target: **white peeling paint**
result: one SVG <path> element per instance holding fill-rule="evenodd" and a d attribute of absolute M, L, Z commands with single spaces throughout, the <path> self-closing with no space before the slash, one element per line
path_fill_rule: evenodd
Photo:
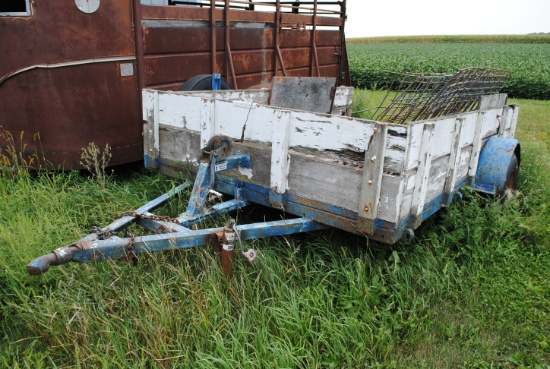
<path fill-rule="evenodd" d="M 240 174 L 247 177 L 248 179 L 252 179 L 253 175 L 253 172 L 251 168 L 248 168 L 239 166 L 238 169 Z"/>

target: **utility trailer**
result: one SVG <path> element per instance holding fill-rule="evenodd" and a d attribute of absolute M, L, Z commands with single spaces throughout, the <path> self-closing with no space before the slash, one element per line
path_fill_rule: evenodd
<path fill-rule="evenodd" d="M 245 251 L 242 240 L 310 231 L 331 227 L 362 235 L 389 244 L 414 235 L 414 230 L 427 218 L 453 201 L 463 186 L 468 185 L 479 191 L 500 195 L 515 186 L 520 161 L 520 145 L 514 137 L 519 107 L 507 104 L 506 94 L 481 95 L 473 104 L 473 109 L 452 114 L 438 105 L 435 117 L 400 124 L 348 117 L 353 88 L 335 87 L 335 80 L 330 78 L 275 77 L 269 89 L 176 92 L 151 89 L 143 90 L 144 148 L 145 166 L 171 175 L 190 168 L 197 173 L 187 210 L 174 218 L 157 217 L 150 212 L 168 198 L 192 183 L 186 183 L 139 209 L 71 244 L 60 248 L 31 262 L 28 266 L 30 274 L 41 274 L 52 266 L 72 261 L 87 262 L 114 259 L 131 259 L 140 253 L 208 245 L 222 255 L 222 264 L 227 275 L 231 273 L 231 261 L 236 245 L 240 244 L 240 253 L 252 261 L 255 256 L 254 250 Z M 189 227 L 208 218 L 240 209 L 251 204 L 258 204 L 283 211 L 288 216 L 284 220 L 237 226 L 233 221 L 220 228 L 194 230 Z M 117 234 L 133 222 L 144 226 L 156 233 L 148 236 L 120 238 Z M 208 202 L 210 195 L 222 200 L 213 205 Z M 446 95 L 438 91 L 437 103 Z M 465 107 L 453 98 L 451 104 Z"/>

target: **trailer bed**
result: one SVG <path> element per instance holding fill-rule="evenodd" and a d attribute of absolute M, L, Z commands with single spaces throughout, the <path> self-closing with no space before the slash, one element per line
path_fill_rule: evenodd
<path fill-rule="evenodd" d="M 250 157 L 250 165 L 216 172 L 215 190 L 232 196 L 238 190 L 245 193 L 248 200 L 354 233 L 363 234 L 391 245 L 440 208 L 450 203 L 455 193 L 465 184 L 474 185 L 480 154 L 485 142 L 491 137 L 513 138 L 519 107 L 506 104 L 506 94 L 482 96 L 478 110 L 429 120 L 398 124 L 354 118 L 344 115 L 351 104 L 354 89 L 341 87 L 336 92 L 333 114 L 270 106 L 270 90 L 173 92 L 145 89 L 143 95 L 145 165 L 168 174 L 198 168 L 203 148 L 212 136 L 221 135 L 231 138 L 234 151 Z"/>

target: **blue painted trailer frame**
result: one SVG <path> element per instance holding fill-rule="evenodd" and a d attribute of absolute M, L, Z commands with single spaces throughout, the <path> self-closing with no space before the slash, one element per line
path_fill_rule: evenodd
<path fill-rule="evenodd" d="M 209 235 L 218 234 L 225 228 L 193 230 L 188 227 L 208 219 L 243 208 L 253 203 L 280 209 L 299 218 L 237 226 L 235 230 L 242 240 L 307 232 L 333 227 L 357 234 L 364 234 L 358 228 L 359 214 L 355 212 L 319 201 L 315 201 L 287 193 L 276 193 L 271 189 L 223 174 L 227 170 L 238 168 L 250 168 L 251 160 L 249 156 L 234 152 L 220 160 L 218 152 L 200 164 L 186 212 L 173 219 L 156 216 L 150 212 L 191 185 L 186 182 L 131 213 L 126 213 L 119 219 L 104 228 L 96 230 L 74 243 L 54 250 L 49 254 L 39 257 L 27 265 L 29 273 L 35 275 L 44 273 L 52 266 L 72 262 L 91 262 L 133 258 L 138 254 L 174 249 L 182 249 L 206 245 Z M 367 234 L 370 238 L 391 244 L 406 236 L 414 237 L 414 230 L 425 220 L 441 208 L 447 206 L 464 185 L 472 185 L 473 189 L 499 194 L 509 181 L 510 169 L 516 157 L 519 166 L 520 148 L 518 140 L 493 136 L 488 139 L 481 151 L 475 178 L 464 178 L 458 182 L 451 194 L 441 193 L 425 205 L 420 216 L 408 215 L 398 223 L 389 222 L 378 218 L 374 219 L 372 233 Z M 143 226 L 157 234 L 138 237 L 121 238 L 117 234 L 133 223 Z M 207 208 L 207 197 L 211 195 L 221 196 L 221 192 L 235 197 Z"/>
<path fill-rule="evenodd" d="M 191 185 L 188 181 L 132 212 L 123 214 L 120 218 L 104 228 L 96 230 L 74 243 L 59 248 L 30 262 L 26 268 L 31 275 L 38 275 L 48 271 L 50 267 L 71 262 L 82 263 L 124 259 L 129 260 L 143 253 L 162 251 L 172 249 L 183 249 L 207 245 L 209 235 L 216 235 L 225 231 L 225 227 L 194 230 L 187 228 L 207 219 L 242 208 L 251 203 L 243 198 L 243 191 L 237 187 L 233 192 L 237 198 L 213 206 L 207 210 L 206 205 L 207 196 L 213 192 L 212 174 L 240 166 L 249 166 L 250 157 L 234 153 L 221 161 L 201 162 L 187 210 L 177 218 L 158 217 L 150 212 Z M 233 226 L 239 240 L 244 240 L 308 232 L 323 229 L 328 226 L 306 218 L 297 218 L 237 226 Z M 133 223 L 141 225 L 158 234 L 137 237 L 133 236 L 122 238 L 117 235 Z M 250 250 L 246 254 L 242 248 L 242 255 L 252 260 Z"/>

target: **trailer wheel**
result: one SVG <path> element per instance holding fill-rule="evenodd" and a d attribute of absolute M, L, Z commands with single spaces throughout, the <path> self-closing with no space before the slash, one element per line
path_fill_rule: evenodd
<path fill-rule="evenodd" d="M 180 87 L 180 91 L 193 91 L 208 90 L 212 90 L 212 75 L 208 74 L 202 74 L 194 76 L 189 79 Z M 221 90 L 230 90 L 231 86 L 224 80 L 222 78 L 221 83 Z"/>
<path fill-rule="evenodd" d="M 516 187 L 521 159 L 521 154 L 519 142 L 515 139 L 492 136 L 485 143 L 480 153 L 474 182 L 472 186 L 476 191 L 494 196 L 500 198 L 506 195 L 512 195 Z"/>
<path fill-rule="evenodd" d="M 510 159 L 506 175 L 506 179 L 503 187 L 497 192 L 497 196 L 512 195 L 514 190 L 516 189 L 517 184 L 517 180 L 519 172 L 519 162 L 518 158 L 516 154 L 515 154 L 510 157 Z"/>

